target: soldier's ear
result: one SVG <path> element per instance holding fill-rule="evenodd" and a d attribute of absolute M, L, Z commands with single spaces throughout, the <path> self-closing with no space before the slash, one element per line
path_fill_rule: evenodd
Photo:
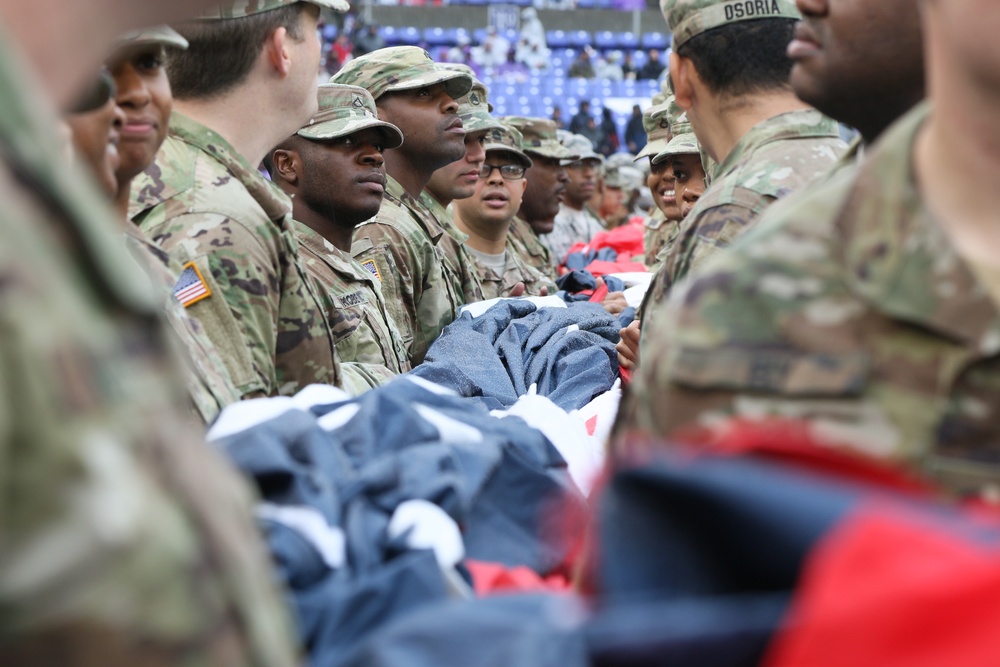
<path fill-rule="evenodd" d="M 696 96 L 696 82 L 698 75 L 693 63 L 690 59 L 682 57 L 675 53 L 671 53 L 669 60 L 670 76 L 673 83 L 676 105 L 686 111 L 690 109 Z"/>
<path fill-rule="evenodd" d="M 282 77 L 287 76 L 291 69 L 292 56 L 290 46 L 291 40 L 285 27 L 279 27 L 272 32 L 265 41 L 263 49 L 265 57 L 273 69 L 279 73 Z"/>
<path fill-rule="evenodd" d="M 275 172 L 272 176 L 275 182 L 279 183 L 283 182 L 293 186 L 297 185 L 300 176 L 301 168 L 301 159 L 297 152 L 284 149 L 276 149 L 273 154 L 272 158 Z"/>

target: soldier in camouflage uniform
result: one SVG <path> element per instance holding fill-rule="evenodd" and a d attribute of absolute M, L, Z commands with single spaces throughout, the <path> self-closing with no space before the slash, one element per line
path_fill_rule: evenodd
<path fill-rule="evenodd" d="M 293 667 L 299 663 L 289 622 L 261 542 L 250 518 L 249 494 L 243 482 L 196 433 L 183 410 L 183 385 L 165 348 L 154 291 L 121 247 L 113 211 L 84 175 L 67 167 L 53 129 L 59 126 L 53 102 L 66 107 L 65 91 L 79 91 L 86 71 L 95 71 L 116 33 L 135 27 L 134 21 L 166 21 L 210 3 L 91 0 L 79 3 L 39 0 L 25 13 L 20 2 L 0 0 L 0 241 L 0 272 L 3 276 L 0 349 L 3 408 L 0 412 L 0 448 L 5 466 L 0 491 L 5 499 L 0 537 L 0 651 L 4 665 L 88 664 Z M 56 70 L 46 66 L 58 54 Z"/>
<path fill-rule="evenodd" d="M 464 73 L 473 78 L 472 90 L 458 100 L 458 114 L 466 131 L 464 157 L 435 171 L 421 194 L 420 199 L 435 216 L 454 241 L 443 245 L 446 251 L 446 259 L 453 267 L 453 272 L 462 277 L 462 290 L 465 303 L 483 300 L 483 294 L 473 269 L 474 261 L 464 246 L 468 237 L 453 224 L 452 202 L 471 196 L 475 190 L 479 172 L 485 159 L 484 142 L 488 132 L 502 127 L 498 120 L 491 115 L 487 87 L 475 77 L 471 68 L 463 64 L 442 63 L 439 67 Z"/>
<path fill-rule="evenodd" d="M 776 418 L 802 420 L 818 441 L 921 470 L 959 492 L 991 487 L 993 499 L 1000 477 L 1000 264 L 995 233 L 1000 194 L 994 186 L 1000 167 L 989 147 L 1000 140 L 1000 123 L 990 103 L 1000 76 L 1000 59 L 990 31 L 1000 24 L 1000 5 L 927 1 L 924 16 L 928 62 L 941 79 L 929 90 L 933 107 L 920 105 L 887 130 L 855 171 L 845 170 L 803 196 L 791 197 L 768 210 L 755 228 L 677 289 L 643 341 L 645 358 L 619 422 L 619 432 L 669 434 L 685 426 L 711 426 L 732 415 L 753 420 Z M 986 120 L 974 134 L 964 131 L 973 117 Z M 976 205 L 962 209 L 963 193 L 975 193 Z"/>
<path fill-rule="evenodd" d="M 587 243 L 596 234 L 606 230 L 604 221 L 589 203 L 595 192 L 602 173 L 605 160 L 603 156 L 595 152 L 592 142 L 583 135 L 557 130 L 557 136 L 562 144 L 571 152 L 579 155 L 578 159 L 565 165 L 568 179 L 551 232 L 538 236 L 542 243 L 548 247 L 555 262 L 561 264 L 570 248 L 577 242 Z"/>
<path fill-rule="evenodd" d="M 319 44 L 315 31 L 319 4 L 342 11 L 348 7 L 344 0 L 323 0 L 316 3 L 232 2 L 199 22 L 177 28 L 191 42 L 188 50 L 170 59 L 168 66 L 176 102 L 168 138 L 154 163 L 133 185 L 130 218 L 186 268 L 176 289 L 189 313 L 199 320 L 224 359 L 235 387 L 245 397 L 294 393 L 312 382 L 336 384 L 356 392 L 368 387 L 366 382 L 340 376 L 330 324 L 299 260 L 288 198 L 262 176 L 255 167 L 271 147 L 299 128 L 316 110 L 315 72 L 319 61 Z M 261 24 L 272 37 L 283 27 L 284 48 L 270 37 L 256 47 L 260 56 L 247 62 L 235 60 L 223 71 L 215 43 L 228 43 L 233 52 L 254 48 Z M 262 97 L 257 91 L 264 84 L 272 93 Z M 209 60 L 216 64 L 216 69 L 204 67 Z"/>
<path fill-rule="evenodd" d="M 669 162 L 662 162 L 655 166 L 650 165 L 650 173 L 647 180 L 656 209 L 647 221 L 644 239 L 645 253 L 644 262 L 653 272 L 660 265 L 659 259 L 666 248 L 674 243 L 679 233 L 681 216 L 680 207 L 676 200 L 673 176 Z M 636 161 L 645 159 L 650 160 L 666 147 L 672 137 L 670 127 L 670 118 L 671 110 L 677 108 L 671 103 L 666 102 L 650 107 L 643 112 L 643 123 L 648 139 L 646 146 L 635 157 Z"/>
<path fill-rule="evenodd" d="M 280 144 L 265 163 L 274 181 L 292 197 L 296 234 L 300 244 L 300 256 L 331 319 L 340 319 L 333 333 L 343 369 L 357 363 L 380 383 L 410 369 L 402 339 L 386 308 L 379 280 L 350 255 L 352 237 L 357 224 L 374 216 L 380 208 L 385 186 L 383 151 L 398 148 L 404 140 L 397 127 L 378 119 L 374 101 L 367 90 L 354 86 L 324 84 L 319 87 L 319 112 L 292 137 Z"/>
<path fill-rule="evenodd" d="M 506 296 L 520 283 L 524 286 L 526 294 L 533 296 L 556 293 L 555 283 L 525 263 L 514 247 L 509 230 L 510 224 L 519 208 L 526 185 L 524 173 L 533 163 L 522 150 L 520 133 L 511 127 L 490 130 L 485 141 L 486 159 L 475 191 L 471 197 L 455 201 L 455 223 L 468 237 L 467 245 L 484 298 L 488 299 Z"/>
<path fill-rule="evenodd" d="M 420 364 L 430 344 L 454 318 L 463 302 L 463 279 L 447 256 L 453 240 L 419 198 L 434 171 L 461 158 L 465 154 L 464 134 L 456 100 L 471 91 L 472 79 L 462 72 L 439 68 L 422 48 L 406 46 L 380 49 L 350 61 L 332 78 L 330 82 L 365 87 L 375 100 L 381 118 L 399 127 L 406 138 L 402 147 L 386 155 L 387 184 L 384 202 L 377 216 L 357 228 L 352 249 L 355 258 L 381 280 L 387 306 L 402 335 L 412 365 Z"/>
<path fill-rule="evenodd" d="M 522 134 L 524 151 L 532 160 L 533 164 L 527 175 L 527 187 L 520 211 L 511 226 L 514 246 L 523 261 L 554 281 L 557 277 L 557 262 L 548 248 L 539 239 L 538 235 L 550 232 L 558 211 L 559 202 L 568 179 L 563 163 L 575 161 L 579 156 L 573 153 L 559 142 L 555 122 L 547 119 L 511 116 L 500 119 L 506 126 L 515 128 Z"/>
<path fill-rule="evenodd" d="M 660 303 L 669 288 L 706 257 L 723 248 L 750 225 L 768 205 L 822 175 L 846 149 L 835 122 L 801 103 L 786 86 L 790 64 L 784 52 L 796 19 L 801 17 L 792 0 L 775 0 L 753 3 L 719 0 L 662 0 L 661 7 L 674 39 L 671 67 L 677 105 L 687 111 L 693 127 L 702 129 L 698 141 L 716 164 L 712 172 L 712 184 L 683 222 L 679 240 L 665 260 L 651 289 L 650 303 Z M 690 105 L 695 90 L 716 100 L 729 100 L 737 111 L 716 114 Z M 726 76 L 724 62 L 741 58 L 739 48 L 755 51 L 757 66 Z M 745 127 L 749 122 L 751 129 L 740 135 L 732 128 Z M 725 131 L 709 130 L 725 126 Z M 732 10 L 738 4 L 744 11 Z M 695 62 L 702 63 L 702 73 Z"/>

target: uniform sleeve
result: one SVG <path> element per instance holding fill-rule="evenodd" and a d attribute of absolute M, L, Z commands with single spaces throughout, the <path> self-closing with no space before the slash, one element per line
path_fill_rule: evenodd
<path fill-rule="evenodd" d="M 673 289 L 666 302 L 648 308 L 643 322 L 639 369 L 624 398 L 615 431 L 619 444 L 632 436 L 668 437 L 691 427 L 711 428 L 732 417 L 755 419 L 775 416 L 859 427 L 872 415 L 861 398 L 868 384 L 872 361 L 857 333 L 857 320 L 865 311 L 841 280 L 837 269 L 822 246 L 779 234 L 758 238 L 709 261 Z"/>
<path fill-rule="evenodd" d="M 199 214 L 179 217 L 176 222 L 192 232 L 190 236 L 171 244 L 168 249 L 182 264 L 193 262 L 207 286 L 208 296 L 188 305 L 188 313 L 199 321 L 221 356 L 235 386 L 243 398 L 271 395 L 278 392 L 278 381 L 275 363 L 282 282 L 278 257 L 280 253 L 276 238 L 264 238 L 231 219 L 220 216 Z"/>

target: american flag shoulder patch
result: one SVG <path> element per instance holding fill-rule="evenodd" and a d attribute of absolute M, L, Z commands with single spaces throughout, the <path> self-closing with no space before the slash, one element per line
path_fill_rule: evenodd
<path fill-rule="evenodd" d="M 377 279 L 381 282 L 381 276 L 378 268 L 376 263 L 374 259 L 370 259 L 362 263 L 362 266 Z"/>
<path fill-rule="evenodd" d="M 186 263 L 173 289 L 173 295 L 185 308 L 210 297 L 212 293 L 194 261 Z"/>

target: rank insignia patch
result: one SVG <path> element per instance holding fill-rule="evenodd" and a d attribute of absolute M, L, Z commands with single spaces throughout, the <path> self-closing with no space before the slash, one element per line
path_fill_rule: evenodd
<path fill-rule="evenodd" d="M 212 293 L 194 262 L 190 262 L 184 265 L 184 269 L 180 275 L 173 289 L 173 296 L 185 307 L 189 307 L 195 303 L 210 297 Z"/>

